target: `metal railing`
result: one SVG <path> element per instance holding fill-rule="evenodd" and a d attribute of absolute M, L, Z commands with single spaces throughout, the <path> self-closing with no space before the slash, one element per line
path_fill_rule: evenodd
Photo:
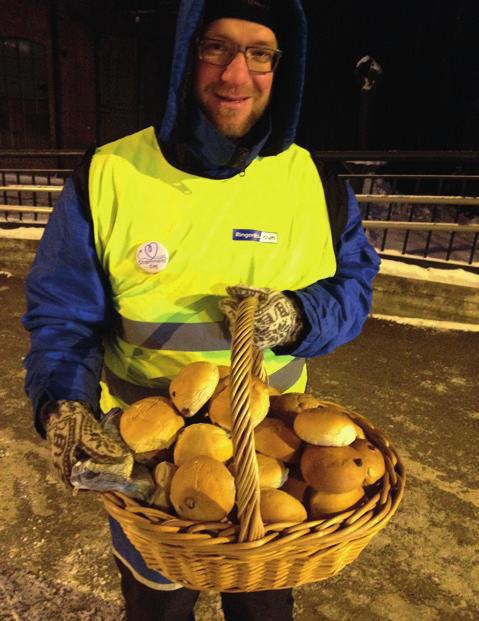
<path fill-rule="evenodd" d="M 325 160 L 341 160 L 349 172 L 340 175 L 353 185 L 361 210 L 364 227 L 370 240 L 382 255 L 413 257 L 468 266 L 479 266 L 479 175 L 463 173 L 392 173 L 384 171 L 385 166 L 397 161 L 413 169 L 419 163 L 446 165 L 451 170 L 477 161 L 479 170 L 479 153 L 473 152 L 322 152 L 321 157 Z M 66 179 L 80 159 L 83 152 L 50 150 L 31 152 L 16 151 L 14 155 L 24 161 L 27 155 L 33 158 L 60 158 L 72 164 L 67 168 L 0 168 L 0 226 L 18 226 L 45 225 Z M 6 151 L 0 151 L 0 161 L 6 155 Z"/>
<path fill-rule="evenodd" d="M 360 174 L 342 175 L 356 185 L 356 195 L 360 204 L 364 227 L 371 241 L 381 254 L 399 255 L 471 265 L 479 263 L 478 239 L 479 235 L 479 175 L 449 174 L 384 174 L 379 171 L 372 174 Z M 357 190 L 360 181 L 362 190 Z M 404 192 L 405 186 L 409 192 Z"/>
<path fill-rule="evenodd" d="M 3 168 L 0 172 L 0 225 L 19 223 L 23 225 L 45 225 L 65 182 L 66 177 L 71 174 L 71 170 L 59 169 L 35 169 L 31 170 L 25 169 L 16 170 Z"/>

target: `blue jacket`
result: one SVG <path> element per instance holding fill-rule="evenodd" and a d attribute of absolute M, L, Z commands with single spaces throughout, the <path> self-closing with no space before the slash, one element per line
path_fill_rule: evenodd
<path fill-rule="evenodd" d="M 99 380 L 102 364 L 102 336 L 110 321 L 109 285 L 96 257 L 87 198 L 88 192 L 79 174 L 67 180 L 45 231 L 26 284 L 27 310 L 23 318 L 24 327 L 31 332 L 31 347 L 26 359 L 26 392 L 32 400 L 36 426 L 40 434 L 44 432 L 37 418 L 42 405 L 51 400 L 70 399 L 87 401 L 96 412 L 99 407 Z M 243 140 L 236 144 L 221 136 L 189 98 L 192 70 L 189 50 L 201 26 L 204 0 L 183 0 L 180 5 L 168 100 L 163 119 L 156 129 L 159 141 L 170 162 L 179 167 L 208 177 L 225 178 L 242 172 L 257 155 L 273 156 L 288 148 L 294 140 L 300 111 L 306 53 L 306 23 L 299 0 L 286 0 L 281 3 L 288 34 L 280 43 L 284 53 L 275 77 L 273 99 L 268 113 Z M 373 280 L 379 268 L 378 256 L 365 237 L 355 196 L 348 186 L 347 221 L 336 247 L 338 269 L 335 276 L 315 283 L 294 293 L 303 308 L 307 328 L 301 343 L 286 352 L 297 356 L 308 357 L 324 355 L 359 335 L 370 309 Z"/>
<path fill-rule="evenodd" d="M 97 413 L 99 406 L 99 381 L 103 359 L 102 338 L 112 320 L 109 285 L 96 256 L 88 202 L 88 161 L 66 183 L 47 226 L 27 281 L 27 311 L 23 318 L 24 327 L 31 332 L 31 348 L 25 362 L 27 371 L 26 390 L 32 401 L 36 426 L 40 434 L 44 434 L 38 415 L 42 405 L 49 401 L 62 399 L 87 401 Z M 204 0 L 181 0 L 166 115 L 156 129 L 162 151 L 173 165 L 192 173 L 214 178 L 225 178 L 244 172 L 256 156 L 273 157 L 293 144 L 300 112 L 306 52 L 306 28 L 304 16 L 299 0 L 274 0 L 283 13 L 281 22 L 288 25 L 280 44 L 284 54 L 274 79 L 274 94 L 268 112 L 239 143 L 233 143 L 219 134 L 193 102 L 190 94 L 192 73 L 191 46 L 201 27 Z M 377 255 L 366 239 L 354 194 L 348 187 L 343 212 L 345 224 L 336 243 L 337 271 L 334 277 L 320 281 L 293 293 L 303 310 L 306 329 L 302 343 L 281 352 L 303 357 L 326 354 L 359 334 L 370 310 L 373 279 L 378 270 L 379 262 Z M 159 573 L 148 568 L 135 548 L 130 544 L 118 522 L 110 518 L 113 551 L 131 569 L 138 580 L 154 588 L 169 590 L 178 587 Z M 329 204 L 330 219 L 336 221 L 335 212 L 339 205 Z"/>

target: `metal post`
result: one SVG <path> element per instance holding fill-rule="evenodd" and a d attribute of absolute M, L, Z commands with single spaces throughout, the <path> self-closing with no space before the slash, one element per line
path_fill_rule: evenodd
<path fill-rule="evenodd" d="M 372 122 L 373 116 L 372 112 L 373 100 L 377 83 L 383 72 L 382 68 L 379 64 L 372 56 L 366 55 L 361 58 L 356 64 L 355 69 L 355 75 L 360 84 L 359 130 L 360 148 L 367 149 L 370 147 Z"/>

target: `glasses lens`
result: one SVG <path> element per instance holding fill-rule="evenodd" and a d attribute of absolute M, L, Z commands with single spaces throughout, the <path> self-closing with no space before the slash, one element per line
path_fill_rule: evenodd
<path fill-rule="evenodd" d="M 232 59 L 234 55 L 234 46 L 230 43 L 226 41 L 209 39 L 203 39 L 200 43 L 200 58 L 209 63 L 220 65 L 227 65 Z"/>
<path fill-rule="evenodd" d="M 251 71 L 262 72 L 270 72 L 274 70 L 275 65 L 276 53 L 275 51 L 264 48 L 249 47 L 246 52 L 247 66 Z"/>

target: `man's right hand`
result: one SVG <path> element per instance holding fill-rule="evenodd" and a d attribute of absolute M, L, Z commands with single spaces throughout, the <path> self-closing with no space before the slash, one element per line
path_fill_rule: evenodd
<path fill-rule="evenodd" d="M 128 456 L 128 450 L 113 439 L 103 430 L 86 403 L 79 401 L 58 401 L 47 408 L 46 431 L 51 450 L 53 464 L 65 485 L 71 487 L 70 477 L 72 468 L 75 462 L 82 458 L 90 458 L 99 463 L 120 463 Z"/>

